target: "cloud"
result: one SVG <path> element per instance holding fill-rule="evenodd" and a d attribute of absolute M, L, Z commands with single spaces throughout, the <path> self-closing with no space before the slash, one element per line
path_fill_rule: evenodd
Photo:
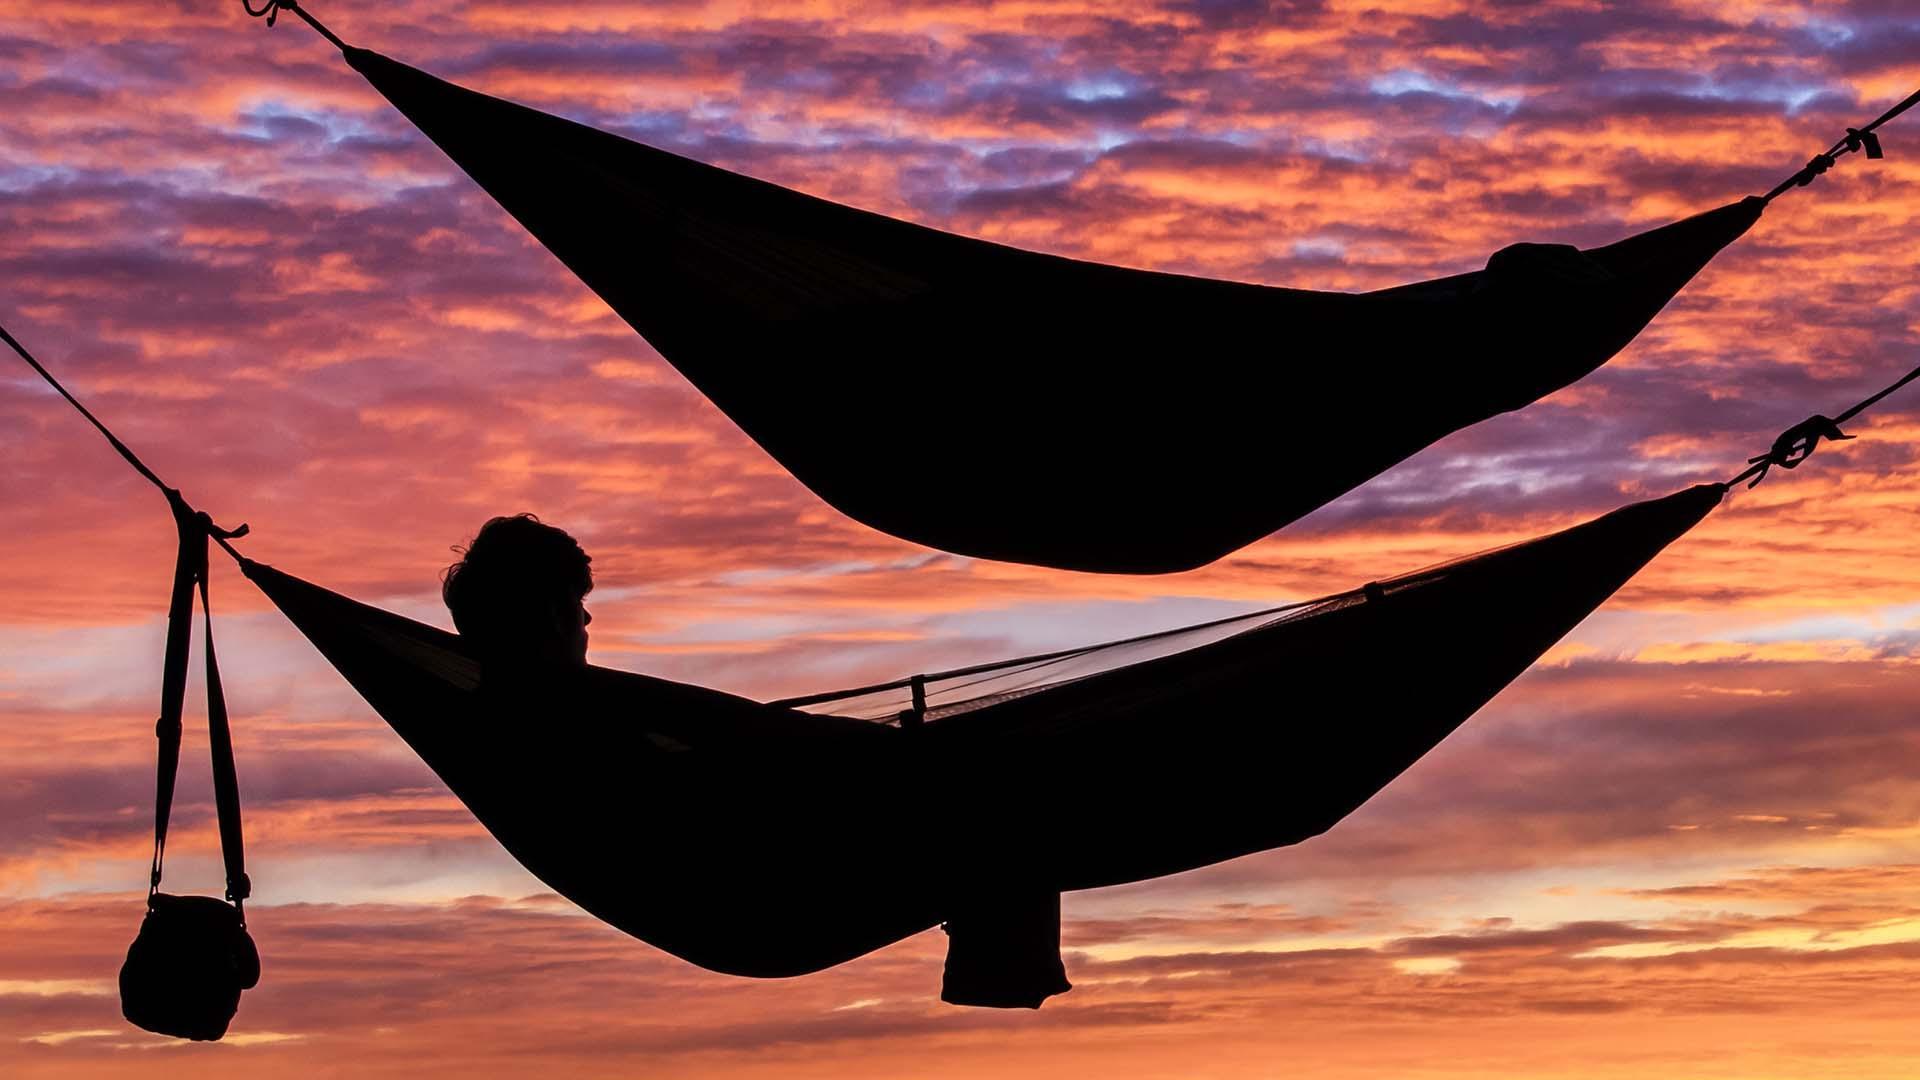
<path fill-rule="evenodd" d="M 24 370 L 0 377 L 0 897 L 0 1072 L 28 1077 L 233 1067 L 278 1074 L 458 1072 L 697 1075 L 1270 1075 L 1637 1075 L 1842 1069 L 1861 1078 L 1912 1073 L 1914 751 L 1918 403 L 1897 397 L 1848 428 L 1864 436 L 1732 500 L 1455 737 L 1326 837 L 1167 880 L 1068 898 L 1067 948 L 1077 990 L 1031 1017 L 937 1007 L 941 938 L 932 932 L 823 976 L 765 985 L 699 973 L 547 899 L 262 600 L 222 565 L 213 585 L 237 723 L 268 977 L 241 1012 L 248 1045 L 162 1048 L 122 1024 L 102 988 L 137 923 L 151 792 L 151 716 L 170 532 L 161 501 Z M 294 19 L 270 33 L 223 5 L 108 6 L 48 0 L 0 16 L 0 317 L 167 479 L 225 522 L 250 522 L 249 554 L 372 602 L 438 621 L 437 573 L 487 516 L 528 509 L 577 531 L 595 554 L 597 657 L 671 678 L 774 697 L 1035 651 L 1299 599 L 1565 526 L 1628 501 L 1727 476 L 1808 412 L 1835 413 L 1899 375 L 1917 335 L 1920 180 L 1890 127 L 1888 161 L 1853 159 L 1777 204 L 1607 369 L 1535 406 L 1460 433 L 1287 531 L 1196 573 L 1141 580 L 1051 573 L 932 554 L 840 518 L 750 442 Z M 946 229 L 1077 257 L 1279 285 L 1361 291 L 1473 268 L 1518 240 L 1598 244 L 1770 187 L 1832 139 L 1907 94 L 1914 16 L 1894 0 L 1550 2 L 978 2 L 729 5 L 544 1 L 320 10 L 342 35 L 444 75 L 753 175 Z M 203 752 L 187 751 L 173 875 L 217 881 Z M 1337 411 L 1366 439 L 1366 401 L 1274 402 L 1276 439 L 1293 409 Z M 1282 685 L 1262 723 L 1379 723 L 1391 718 L 1291 716 Z M 1078 777 L 1088 807 L 1131 796 Z M 1273 468 L 1311 469 L 1322 446 Z"/>

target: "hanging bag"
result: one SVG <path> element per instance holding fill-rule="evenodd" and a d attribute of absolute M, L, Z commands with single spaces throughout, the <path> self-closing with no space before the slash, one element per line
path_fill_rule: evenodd
<path fill-rule="evenodd" d="M 251 890 L 245 870 L 240 811 L 229 721 L 214 648 L 207 588 L 207 548 L 209 537 L 219 532 L 207 517 L 190 509 L 174 490 L 166 489 L 181 539 L 170 605 L 160 718 L 156 728 L 159 744 L 154 844 L 147 912 L 118 977 L 124 1017 L 138 1027 L 158 1034 L 203 1041 L 220 1040 L 237 1011 L 241 993 L 257 984 L 260 974 L 260 956 L 246 928 L 243 905 Z M 194 592 L 197 587 L 205 617 L 205 660 L 213 782 L 227 887 L 225 898 L 160 893 L 163 859 L 179 756 Z"/>

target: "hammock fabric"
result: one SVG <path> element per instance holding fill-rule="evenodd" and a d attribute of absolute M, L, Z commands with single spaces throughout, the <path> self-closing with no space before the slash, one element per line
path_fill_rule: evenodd
<path fill-rule="evenodd" d="M 836 509 L 881 531 L 958 554 L 1086 571 L 1152 573 L 1185 570 L 1219 558 L 1314 510 L 1451 432 L 1530 403 L 1590 373 L 1620 351 L 1705 264 L 1759 219 L 1765 200 L 1748 199 L 1584 253 L 1558 245 L 1519 244 L 1496 254 L 1483 271 L 1365 294 L 1311 292 L 1136 270 L 1023 251 L 864 212 L 713 167 L 445 82 L 380 54 L 342 45 L 347 61 L 778 462 Z"/>
<path fill-rule="evenodd" d="M 1057 956 L 1059 892 L 1143 880 L 1298 842 L 1327 830 L 1417 761 L 1719 502 L 1727 488 L 1711 484 L 1627 507 L 1561 532 L 1314 602 L 1139 639 L 804 700 L 813 712 L 598 667 L 520 677 L 484 672 L 457 636 L 360 603 L 244 558 L 245 571 L 529 871 L 603 921 L 705 968 L 746 976 L 790 976 L 826 968 L 950 919 L 948 1001 L 1030 1005 L 1066 987 Z M 1099 777 L 1098 798 L 1073 790 L 1074 776 Z"/>

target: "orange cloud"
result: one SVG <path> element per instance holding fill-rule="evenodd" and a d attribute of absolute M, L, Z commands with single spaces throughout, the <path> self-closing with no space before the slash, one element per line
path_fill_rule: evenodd
<path fill-rule="evenodd" d="M 421 766 L 226 566 L 213 581 L 238 731 L 268 975 L 224 1047 L 163 1046 L 119 1022 L 110 979 L 140 913 L 160 613 L 172 552 L 163 503 L 35 382 L 0 378 L 0 948 L 0 1073 L 33 1078 L 236 1069 L 267 1075 L 1035 1076 L 1379 1076 L 1913 1075 L 1916 939 L 1913 715 L 1920 400 L 1895 398 L 1804 468 L 1740 493 L 1449 742 L 1332 833 L 1301 847 L 1066 902 L 1074 992 L 1033 1016 L 956 1011 L 935 1005 L 942 940 L 932 932 L 823 976 L 765 985 L 701 973 L 588 921 L 533 887 Z M 1902 372 L 1920 327 L 1920 167 L 1904 157 L 1858 159 L 1779 203 L 1610 367 L 1542 404 L 1459 434 L 1297 526 L 1200 572 L 1149 580 L 1058 574 L 933 554 L 846 521 L 784 474 L 290 16 L 272 33 L 225 5 L 114 7 L 56 0 L 0 9 L 1 316 L 156 468 L 224 522 L 250 521 L 249 553 L 368 600 L 438 620 L 437 573 L 487 516 L 526 509 L 577 531 L 595 555 L 598 658 L 675 678 L 773 697 L 1109 637 L 1316 595 L 1567 525 L 1627 500 L 1729 475 L 1807 412 L 1835 412 Z M 1869 0 L 1480 4 L 1457 0 L 928 4 L 479 2 L 460 7 L 317 5 L 342 34 L 453 78 L 781 183 L 975 236 L 1138 266 L 1313 288 L 1369 289 L 1472 268 L 1515 240 L 1594 244 L 1770 186 L 1835 136 L 1911 90 L 1912 17 Z M 182 883 L 217 880 L 202 742 L 188 743 L 174 869 Z M 1336 445 L 1285 456 L 1290 410 L 1336 410 L 1366 439 L 1366 402 L 1275 402 L 1275 469 L 1309 469 Z M 1069 776 L 1079 810 L 1098 812 L 1099 779 Z M 608 823 L 610 847 L 626 852 L 633 823 Z"/>

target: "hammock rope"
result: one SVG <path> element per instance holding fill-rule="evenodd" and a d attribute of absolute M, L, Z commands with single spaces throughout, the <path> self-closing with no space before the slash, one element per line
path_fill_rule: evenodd
<path fill-rule="evenodd" d="M 1775 466 L 1792 471 L 1812 455 L 1822 439 L 1830 441 L 1847 441 L 1856 437 L 1842 433 L 1839 425 L 1851 420 L 1920 376 L 1919 366 L 1888 386 L 1864 399 L 1835 417 L 1816 414 L 1782 432 L 1775 440 L 1767 452 L 1749 459 L 1749 468 L 1722 485 L 1729 488 L 1748 480 L 1748 489 L 1758 486 Z"/>
<path fill-rule="evenodd" d="M 1814 156 L 1800 171 L 1783 181 L 1762 198 L 1769 203 L 1788 190 L 1811 185 L 1816 179 L 1834 167 L 1840 157 L 1863 150 L 1869 160 L 1884 159 L 1884 149 L 1876 132 L 1882 126 L 1920 104 L 1920 89 L 1915 92 L 1862 128 L 1848 128 L 1846 134 L 1825 152 Z"/>
<path fill-rule="evenodd" d="M 194 510 L 183 500 L 179 491 L 167 484 L 86 407 L 4 327 L 0 325 L 0 338 L 102 435 L 116 452 L 141 476 L 150 482 L 168 499 L 170 507 L 177 519 L 184 513 L 215 542 L 237 560 L 245 558 L 227 541 L 244 537 L 251 531 L 245 522 L 231 529 L 219 527 L 207 513 Z"/>

